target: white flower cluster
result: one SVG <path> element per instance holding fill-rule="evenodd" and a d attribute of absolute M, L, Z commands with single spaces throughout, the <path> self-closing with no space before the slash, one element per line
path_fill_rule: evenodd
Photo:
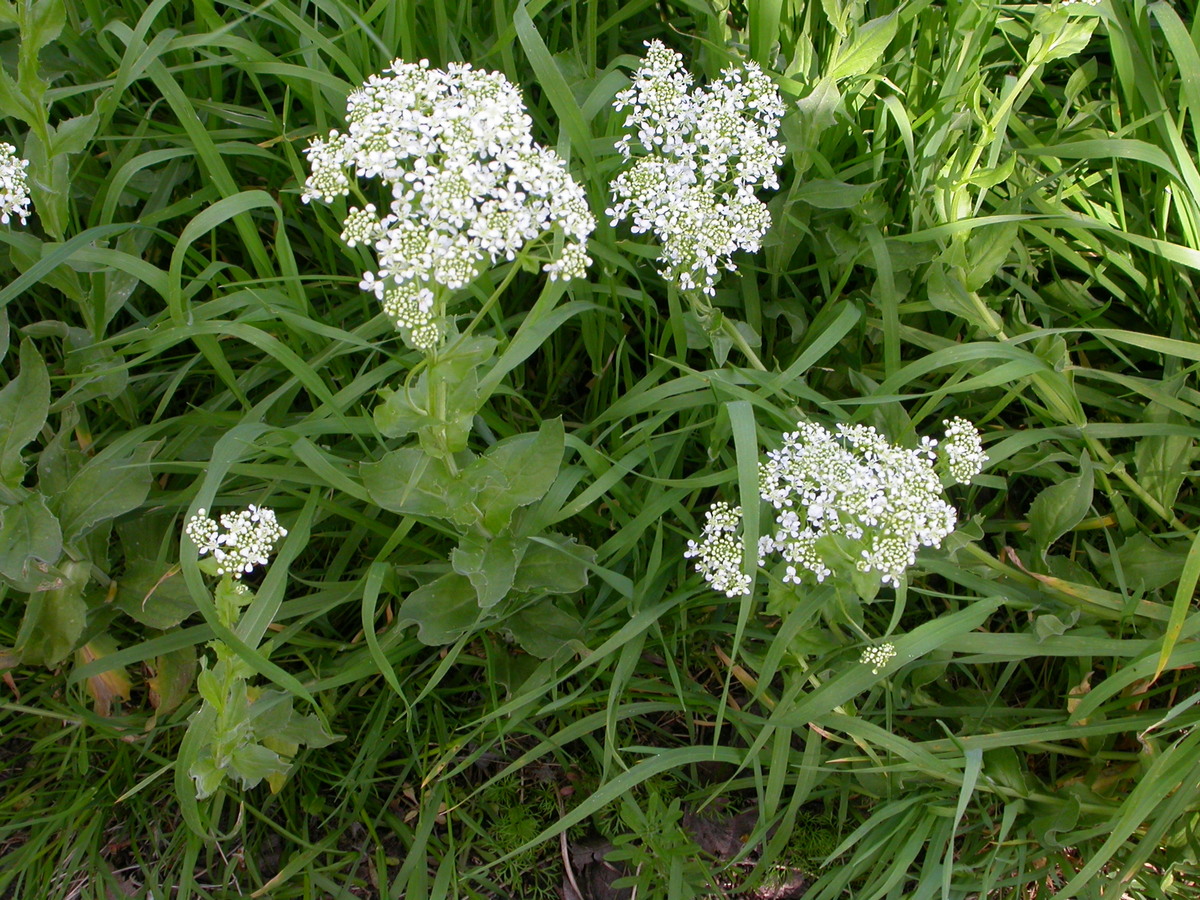
<path fill-rule="evenodd" d="M 1097 6 L 1102 0 L 1063 0 L 1062 5 L 1065 6 L 1069 6 L 1078 3 L 1083 3 L 1090 6 Z"/>
<path fill-rule="evenodd" d="M 888 662 L 896 656 L 896 649 L 890 641 L 881 644 L 869 647 L 863 650 L 859 660 L 861 664 L 871 666 L 872 674 L 878 675 L 880 670 L 886 666 Z"/>
<path fill-rule="evenodd" d="M 716 502 L 706 513 L 706 521 L 700 542 L 689 540 L 684 558 L 697 558 L 696 568 L 714 589 L 731 597 L 748 594 L 752 579 L 741 571 L 742 553 L 742 543 L 737 534 L 743 513 L 740 507 L 731 507 L 725 502 Z"/>
<path fill-rule="evenodd" d="M 381 181 L 387 209 L 381 214 L 371 202 L 350 209 L 341 237 L 350 246 L 369 245 L 378 253 L 378 271 L 364 273 L 361 289 L 375 293 L 399 330 L 414 347 L 428 351 L 440 341 L 438 289 L 460 289 L 501 257 L 510 260 L 527 244 L 556 230 L 564 234 L 565 246 L 543 267 L 552 279 L 581 277 L 590 263 L 585 244 L 595 225 L 585 194 L 555 153 L 536 144 L 519 91 L 500 73 L 474 69 L 468 64 L 452 64 L 446 71 L 396 60 L 383 75 L 374 75 L 347 99 L 347 130 L 313 140 L 306 152 L 312 169 L 302 199 L 330 202 L 351 192 L 351 176 Z"/>
<path fill-rule="evenodd" d="M 197 547 L 200 554 L 211 553 L 217 562 L 217 573 L 239 579 L 259 565 L 265 565 L 278 540 L 288 535 L 286 529 L 279 525 L 274 510 L 250 505 L 247 510 L 223 514 L 220 518 L 220 524 L 208 517 L 206 509 L 199 509 L 185 527 L 185 533 Z"/>
<path fill-rule="evenodd" d="M 13 217 L 19 218 L 21 225 L 25 225 L 31 212 L 26 169 L 29 165 L 29 161 L 18 157 L 14 146 L 7 143 L 0 143 L 0 223 L 8 224 Z"/>
<path fill-rule="evenodd" d="M 862 573 L 877 572 L 882 582 L 896 585 L 922 545 L 935 547 L 956 528 L 957 512 L 942 496 L 942 483 L 934 464 L 938 457 L 938 441 L 926 437 L 915 450 L 891 444 L 871 427 L 838 425 L 835 434 L 819 425 L 800 422 L 797 431 L 783 435 L 783 447 L 768 452 L 766 461 L 760 464 L 760 496 L 776 509 L 774 532 L 759 538 L 757 563 L 764 567 L 772 554 L 779 554 L 785 564 L 784 581 L 798 584 L 811 575 L 818 583 L 834 575 L 847 574 L 850 566 Z M 749 579 L 740 575 L 740 510 L 719 502 L 713 506 L 699 542 L 690 541 L 685 556 L 698 558 L 697 569 L 714 588 L 731 596 L 749 591 Z M 942 457 L 955 479 L 965 482 L 979 472 L 985 459 L 974 425 L 957 418 L 946 422 L 947 436 L 941 447 Z"/>
<path fill-rule="evenodd" d="M 774 140 L 785 108 L 776 87 L 756 63 L 724 69 L 721 81 L 691 91 L 692 75 L 682 67 L 682 56 L 657 40 L 647 43 L 648 52 L 633 76 L 632 87 L 618 94 L 614 106 L 618 111 L 628 108 L 625 125 L 630 131 L 616 145 L 626 159 L 639 156 L 634 165 L 611 182 L 614 205 L 607 212 L 614 224 L 630 218 L 634 233 L 654 232 L 662 244 L 660 273 L 686 291 L 699 290 L 711 295 L 722 270 L 736 271 L 731 255 L 740 250 L 756 252 L 771 223 L 769 211 L 754 193 L 760 187 L 778 189 L 777 171 L 785 148 Z M 634 152 L 634 135 L 644 154 Z"/>
<path fill-rule="evenodd" d="M 987 455 L 983 450 L 979 431 L 972 423 L 959 416 L 942 422 L 946 429 L 939 451 L 945 461 L 948 474 L 954 482 L 964 484 L 970 482 L 982 469 L 987 460 Z"/>

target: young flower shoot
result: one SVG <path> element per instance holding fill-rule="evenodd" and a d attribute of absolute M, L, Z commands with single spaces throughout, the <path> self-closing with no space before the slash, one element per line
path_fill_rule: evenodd
<path fill-rule="evenodd" d="M 838 425 L 835 433 L 813 423 L 799 423 L 795 432 L 784 434 L 781 448 L 769 452 L 759 468 L 759 496 L 775 508 L 774 529 L 758 539 L 758 562 L 761 567 L 776 555 L 783 564 L 782 581 L 796 584 L 874 572 L 884 584 L 897 585 L 904 571 L 914 563 L 919 547 L 936 547 L 956 528 L 957 512 L 943 497 L 942 470 L 952 482 L 966 483 L 981 471 L 986 459 L 977 430 L 968 421 L 957 418 L 943 422 L 947 432 L 942 443 L 926 437 L 915 450 L 893 445 L 871 427 Z M 699 541 L 689 541 L 685 557 L 697 559 L 696 568 L 713 588 L 732 597 L 749 593 L 750 578 L 741 572 L 741 510 L 719 501 L 710 509 Z"/>
<path fill-rule="evenodd" d="M 499 259 L 511 260 L 536 240 L 561 235 L 562 248 L 545 256 L 544 269 L 552 279 L 581 277 L 590 263 L 585 244 L 595 225 L 584 193 L 555 153 L 535 143 L 519 91 L 501 74 L 452 63 L 446 71 L 397 60 L 382 75 L 374 75 L 347 99 L 347 129 L 312 141 L 307 153 L 312 170 L 301 199 L 329 202 L 352 193 L 365 197 L 355 178 L 379 181 L 373 196 L 378 202 L 351 206 L 340 238 L 349 246 L 367 245 L 378 254 L 378 270 L 365 272 L 360 287 L 375 294 L 408 345 L 427 352 L 443 339 L 447 293 L 462 288 Z"/>
<path fill-rule="evenodd" d="M 785 109 L 776 87 L 758 65 L 752 62 L 726 68 L 720 81 L 692 90 L 693 76 L 682 66 L 682 56 L 656 40 L 647 43 L 648 52 L 633 76 L 632 87 L 619 93 L 613 107 L 626 110 L 626 133 L 617 143 L 618 152 L 635 163 L 611 183 L 613 206 L 606 211 L 614 225 L 629 219 L 634 233 L 653 232 L 662 245 L 660 273 L 683 290 L 713 295 L 722 270 L 737 271 L 732 256 L 739 251 L 756 252 L 771 223 L 769 211 L 756 195 L 758 188 L 778 189 L 776 171 L 783 158 L 783 146 L 774 140 Z"/>
<path fill-rule="evenodd" d="M 13 217 L 18 218 L 21 225 L 25 225 L 31 213 L 29 191 L 26 170 L 30 161 L 18 157 L 14 146 L 7 143 L 0 143 L 0 223 L 8 225 Z"/>

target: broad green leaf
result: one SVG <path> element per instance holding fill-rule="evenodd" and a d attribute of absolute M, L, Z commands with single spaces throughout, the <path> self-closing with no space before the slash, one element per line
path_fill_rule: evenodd
<path fill-rule="evenodd" d="M 451 474 L 444 461 L 415 448 L 405 448 L 390 452 L 377 462 L 360 464 L 360 471 L 364 486 L 373 501 L 383 508 L 399 513 L 447 518 L 461 489 L 457 479 Z"/>
<path fill-rule="evenodd" d="M 181 576 L 177 565 L 166 561 L 155 561 L 143 559 L 133 559 L 126 563 L 125 572 L 116 580 L 117 590 L 113 605 L 141 624 L 159 630 L 165 630 L 178 624 L 198 610 Z"/>
<path fill-rule="evenodd" d="M 565 649 L 583 649 L 584 629 L 578 618 L 563 611 L 548 598 L 515 614 L 504 621 L 500 628 L 509 633 L 524 650 L 534 656 L 544 659 L 549 659 Z"/>
<path fill-rule="evenodd" d="M 191 646 L 184 646 L 158 656 L 153 659 L 151 667 L 152 673 L 147 679 L 150 703 L 154 707 L 156 716 L 164 716 L 178 707 L 188 696 L 197 672 L 196 649 Z"/>
<path fill-rule="evenodd" d="M 451 563 L 455 572 L 468 578 L 476 590 L 479 604 L 482 609 L 488 609 L 506 597 L 512 588 L 518 563 L 526 549 L 529 540 L 501 536 L 482 543 L 465 539 L 451 554 Z"/>
<path fill-rule="evenodd" d="M 1181 486 L 1190 473 L 1191 467 L 1200 456 L 1193 438 L 1186 435 L 1147 434 L 1137 439 L 1133 459 L 1139 485 L 1167 510 L 1173 509 Z M 1159 403 L 1152 403 L 1148 406 L 1144 420 L 1148 422 L 1167 423 L 1181 422 L 1182 417 L 1173 414 Z"/>
<path fill-rule="evenodd" d="M 49 378 L 45 364 L 32 340 L 26 338 L 21 344 L 19 358 L 20 370 L 17 376 L 0 391 L 0 482 L 11 488 L 19 487 L 25 476 L 26 468 L 22 458 L 23 448 L 37 437 L 48 416 L 50 397 Z"/>
<path fill-rule="evenodd" d="M 418 638 L 422 643 L 433 646 L 451 643 L 473 626 L 480 613 L 475 588 L 467 577 L 456 573 L 448 573 L 410 593 L 399 607 L 397 625 L 417 624 Z"/>
<path fill-rule="evenodd" d="M 523 591 L 562 594 L 574 593 L 587 585 L 589 568 L 595 563 L 596 554 L 592 548 L 577 544 L 574 539 L 551 533 L 531 540 L 518 568 L 514 580 L 514 588 Z"/>
<path fill-rule="evenodd" d="M 1042 64 L 1076 54 L 1088 47 L 1097 19 L 1065 16 L 1061 10 L 1042 10 L 1034 17 L 1033 26 L 1036 33 L 1030 44 L 1029 58 L 1031 62 Z"/>
<path fill-rule="evenodd" d="M 92 141 L 99 123 L 99 116 L 94 112 L 89 114 L 74 117 L 63 121 L 54 127 L 51 139 L 52 154 L 72 154 L 82 152 Z"/>
<path fill-rule="evenodd" d="M 803 183 L 791 193 L 791 197 L 821 209 L 847 209 L 858 205 L 874 185 L 858 185 L 830 179 L 812 179 Z"/>
<path fill-rule="evenodd" d="M 75 404 L 68 404 L 62 409 L 59 430 L 45 446 L 38 458 L 37 469 L 39 491 L 48 496 L 56 496 L 65 491 L 68 484 L 88 460 L 86 455 L 71 446 L 79 416 Z"/>
<path fill-rule="evenodd" d="M 957 273 L 936 262 L 930 265 L 926 279 L 927 296 L 931 304 L 936 308 L 963 318 L 986 335 L 995 336 L 1001 332 L 1003 324 L 998 315 L 986 306 L 977 293 L 968 291 Z"/>
<path fill-rule="evenodd" d="M 524 434 L 497 443 L 464 472 L 464 481 L 473 493 L 475 504 L 482 513 L 484 525 L 493 532 L 499 532 L 508 525 L 513 509 L 535 503 L 544 496 L 558 475 L 564 448 L 564 433 L 561 418 L 544 421 L 536 433 Z"/>
<path fill-rule="evenodd" d="M 1153 538 L 1138 532 L 1129 538 L 1116 550 L 1116 562 L 1120 563 L 1124 587 L 1131 591 L 1157 591 L 1178 579 L 1182 572 L 1187 554 L 1183 549 L 1169 550 L 1161 547 Z M 1116 568 L 1112 556 L 1092 553 L 1092 561 L 1096 570 L 1114 585 L 1119 585 Z M 1179 547 L 1179 542 L 1173 542 L 1172 546 Z"/>
<path fill-rule="evenodd" d="M 63 540 L 58 520 L 49 509 L 41 493 L 32 493 L 20 503 L 0 508 L 0 576 L 17 590 L 34 591 L 44 584 L 53 583 L 55 576 L 51 569 L 59 560 L 62 554 Z"/>
<path fill-rule="evenodd" d="M 896 10 L 888 15 L 871 20 L 858 29 L 848 44 L 840 52 L 829 68 L 827 77 L 836 80 L 864 74 L 872 69 L 883 55 L 896 33 L 899 21 L 898 14 Z"/>
<path fill-rule="evenodd" d="M 66 10 L 64 0 L 35 0 L 31 3 L 25 0 L 22 20 L 22 54 L 35 54 L 46 46 L 60 34 L 66 23 Z"/>
<path fill-rule="evenodd" d="M 90 564 L 85 562 L 71 562 L 61 567 L 61 574 L 53 588 L 31 594 L 24 618 L 18 631 L 16 645 L 26 664 L 40 664 L 54 666 L 66 659 L 76 647 L 86 622 L 87 605 L 82 593 L 88 581 Z"/>
<path fill-rule="evenodd" d="M 64 542 L 70 543 L 79 539 L 96 526 L 140 507 L 149 493 L 152 483 L 152 472 L 148 464 L 156 445 L 147 443 L 140 445 L 127 455 L 121 456 L 103 453 L 90 460 L 72 479 L 56 505 L 62 526 Z"/>
<path fill-rule="evenodd" d="M 274 775 L 286 775 L 290 765 L 281 758 L 279 754 L 260 743 L 248 743 L 233 750 L 228 767 L 229 774 L 240 779 L 244 787 L 254 787 L 261 781 Z"/>
<path fill-rule="evenodd" d="M 1052 543 L 1077 525 L 1087 514 L 1091 506 L 1094 484 L 1093 465 L 1086 451 L 1080 457 L 1080 474 L 1044 489 L 1034 500 L 1029 511 L 1030 533 L 1043 557 Z"/>

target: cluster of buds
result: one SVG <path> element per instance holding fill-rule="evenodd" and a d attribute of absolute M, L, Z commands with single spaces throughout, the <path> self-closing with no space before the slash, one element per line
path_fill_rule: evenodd
<path fill-rule="evenodd" d="M 713 294 L 722 270 L 736 271 L 731 255 L 740 250 L 756 252 L 771 222 L 769 211 L 754 193 L 760 188 L 778 189 L 777 171 L 785 150 L 775 139 L 785 107 L 771 79 L 753 62 L 723 70 L 721 81 L 692 90 L 692 76 L 682 65 L 682 56 L 657 40 L 647 43 L 648 52 L 633 76 L 632 87 L 618 94 L 614 106 L 619 111 L 627 109 L 625 124 L 629 132 L 618 141 L 617 149 L 627 160 L 636 157 L 636 162 L 611 183 L 614 205 L 606 212 L 615 224 L 630 218 L 634 233 L 654 232 L 661 244 L 661 274 L 684 290 Z"/>
<path fill-rule="evenodd" d="M 0 143 L 0 223 L 8 224 L 14 216 L 24 225 L 31 213 L 29 191 L 26 171 L 30 161 L 18 157 L 14 146 L 7 143 Z"/>
<path fill-rule="evenodd" d="M 279 525 L 274 510 L 251 505 L 245 510 L 220 516 L 220 524 L 208 517 L 206 509 L 199 509 L 185 526 L 185 533 L 197 548 L 200 555 L 211 553 L 216 563 L 217 575 L 229 575 L 236 579 L 253 571 L 255 567 L 266 564 L 278 541 L 287 535 L 286 529 Z"/>
<path fill-rule="evenodd" d="M 760 464 L 759 495 L 776 510 L 773 532 L 759 538 L 758 565 L 767 566 L 770 556 L 778 554 L 784 565 L 783 581 L 800 584 L 808 578 L 820 582 L 830 577 L 875 572 L 883 583 L 897 585 L 904 571 L 914 563 L 919 547 L 936 547 L 956 528 L 957 512 L 943 497 L 942 471 L 949 481 L 966 483 L 981 471 L 986 459 L 977 430 L 968 421 L 957 418 L 944 422 L 947 431 L 942 442 L 926 437 L 915 450 L 893 445 L 871 427 L 838 425 L 835 434 L 816 424 L 799 422 L 797 431 L 783 435 L 783 445 Z M 749 592 L 749 579 L 741 571 L 740 510 L 718 502 L 710 511 L 700 541 L 690 541 L 685 556 L 698 559 L 696 567 L 714 589 L 733 596 Z"/>
<path fill-rule="evenodd" d="M 595 225 L 585 194 L 555 153 L 536 144 L 519 91 L 501 74 L 456 63 L 443 70 L 397 60 L 383 75 L 375 75 L 347 97 L 347 129 L 312 141 L 306 152 L 312 169 L 302 199 L 331 202 L 359 187 L 350 177 L 379 181 L 375 202 L 349 208 L 341 237 L 351 247 L 362 244 L 376 250 L 378 270 L 365 272 L 360 287 L 375 294 L 407 343 L 428 352 L 442 341 L 445 292 L 460 289 L 501 258 L 513 260 L 522 249 L 538 239 L 562 235 L 562 249 L 547 254 L 544 269 L 552 279 L 581 277 L 590 263 L 585 244 Z"/>

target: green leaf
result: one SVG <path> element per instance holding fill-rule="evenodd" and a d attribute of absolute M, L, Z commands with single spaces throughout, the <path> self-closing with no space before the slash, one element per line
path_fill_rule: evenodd
<path fill-rule="evenodd" d="M 536 433 L 520 435 L 496 444 L 464 471 L 464 481 L 474 495 L 475 504 L 483 514 L 484 525 L 495 533 L 507 527 L 514 509 L 539 501 L 550 488 L 558 474 L 564 450 L 564 433 L 561 418 L 544 421 Z"/>
<path fill-rule="evenodd" d="M 450 516 L 455 500 L 461 496 L 462 486 L 441 459 L 432 457 L 418 448 L 406 448 L 390 452 L 377 462 L 360 464 L 360 471 L 365 489 L 373 501 L 383 508 L 399 513 L 446 518 Z"/>
<path fill-rule="evenodd" d="M 59 430 L 45 446 L 38 459 L 37 468 L 39 490 L 47 496 L 55 496 L 63 493 L 70 482 L 87 461 L 87 455 L 69 445 L 79 418 L 76 405 L 69 404 L 62 409 Z"/>
<path fill-rule="evenodd" d="M 35 54 L 59 36 L 66 22 L 65 0 L 36 0 L 28 11 L 30 15 L 22 32 L 22 53 Z"/>
<path fill-rule="evenodd" d="M 1091 506 L 1094 484 L 1093 465 L 1086 451 L 1080 457 L 1080 474 L 1044 489 L 1034 500 L 1029 510 L 1030 532 L 1043 557 L 1053 542 L 1076 526 L 1087 514 Z"/>
<path fill-rule="evenodd" d="M 476 591 L 479 604 L 482 609 L 489 609 L 507 596 L 513 585 L 517 566 L 528 544 L 528 540 L 501 536 L 483 543 L 465 539 L 451 554 L 451 564 L 456 573 L 468 577 Z"/>
<path fill-rule="evenodd" d="M 585 648 L 583 625 L 577 617 L 562 611 L 548 598 L 517 613 L 505 620 L 501 627 L 527 652 L 539 658 L 550 659 L 563 650 L 576 650 Z"/>
<path fill-rule="evenodd" d="M 0 509 L 0 576 L 17 590 L 34 591 L 55 579 L 50 569 L 60 560 L 63 547 L 62 535 L 58 521 L 47 506 L 44 497 L 39 493 L 33 493 L 19 503 Z"/>
<path fill-rule="evenodd" d="M 177 565 L 164 561 L 140 559 L 133 559 L 127 562 L 124 573 L 117 581 L 117 592 L 113 605 L 141 624 L 159 630 L 165 630 L 178 624 L 198 610 L 181 576 Z"/>
<path fill-rule="evenodd" d="M 821 179 L 812 179 L 804 183 L 792 192 L 791 197 L 821 209 L 847 209 L 858 205 L 874 185 L 856 185 L 837 180 Z"/>
<path fill-rule="evenodd" d="M 52 153 L 56 155 L 61 154 L 72 154 L 82 152 L 92 141 L 99 123 L 99 116 L 94 112 L 89 114 L 74 117 L 63 121 L 53 128 L 51 140 Z"/>
<path fill-rule="evenodd" d="M 434 646 L 453 642 L 474 625 L 479 615 L 476 589 L 468 578 L 457 573 L 448 573 L 410 593 L 399 607 L 397 622 L 399 626 L 415 623 L 418 627 L 418 639 L 423 643 Z"/>
<path fill-rule="evenodd" d="M 87 605 L 82 593 L 88 581 L 90 564 L 85 562 L 72 562 L 63 566 L 60 577 L 53 588 L 31 594 L 24 618 L 18 631 L 16 646 L 26 664 L 57 665 L 70 655 L 79 641 L 86 623 Z"/>
<path fill-rule="evenodd" d="M 68 544 L 77 540 L 101 523 L 137 509 L 145 501 L 152 484 L 152 474 L 148 463 L 155 449 L 155 444 L 146 443 L 138 446 L 128 455 L 117 456 L 106 451 L 90 460 L 72 479 L 57 504 L 64 540 Z"/>
<path fill-rule="evenodd" d="M 1135 447 L 1133 459 L 1139 485 L 1167 510 L 1173 509 L 1181 486 L 1189 474 L 1193 463 L 1200 457 L 1193 438 L 1186 435 L 1149 434 L 1139 438 Z M 1145 422 L 1180 424 L 1182 417 L 1171 413 L 1159 403 L 1151 403 L 1146 411 Z"/>
<path fill-rule="evenodd" d="M 837 80 L 864 74 L 871 70 L 883 55 L 896 33 L 899 21 L 897 11 L 885 16 L 871 20 L 858 29 L 850 43 L 840 51 L 830 67 L 826 77 Z"/>
<path fill-rule="evenodd" d="M 960 277 L 940 263 L 934 262 L 929 268 L 926 279 L 927 298 L 935 308 L 961 317 L 987 335 L 992 336 L 999 334 L 1003 327 L 1002 321 L 981 299 L 976 293 L 967 291 Z"/>
<path fill-rule="evenodd" d="M 152 662 L 153 673 L 147 679 L 151 704 L 155 709 L 155 716 L 164 716 L 177 708 L 187 697 L 197 672 L 196 649 L 191 646 L 184 646 L 155 657 Z"/>
<path fill-rule="evenodd" d="M 277 774 L 282 775 L 287 773 L 291 765 L 284 761 L 277 752 L 259 743 L 249 743 L 233 749 L 228 766 L 229 774 L 239 778 L 246 788 L 254 787 L 264 779 Z"/>
<path fill-rule="evenodd" d="M 513 585 L 517 590 L 558 594 L 569 594 L 580 590 L 588 584 L 588 571 L 595 564 L 596 553 L 592 548 L 578 545 L 574 539 L 557 534 L 548 534 L 531 540 L 517 570 Z"/>
<path fill-rule="evenodd" d="M 1067 17 L 1059 9 L 1054 10 L 1044 10 L 1034 17 L 1033 26 L 1036 33 L 1030 44 L 1029 61 L 1041 64 L 1071 56 L 1087 48 L 1090 42 L 1097 20 L 1093 18 Z"/>
<path fill-rule="evenodd" d="M 21 344 L 19 357 L 20 373 L 0 391 L 0 483 L 14 489 L 20 486 L 25 476 L 26 468 L 22 458 L 23 448 L 37 437 L 48 416 L 50 397 L 49 378 L 45 364 L 32 340 L 24 339 Z"/>

